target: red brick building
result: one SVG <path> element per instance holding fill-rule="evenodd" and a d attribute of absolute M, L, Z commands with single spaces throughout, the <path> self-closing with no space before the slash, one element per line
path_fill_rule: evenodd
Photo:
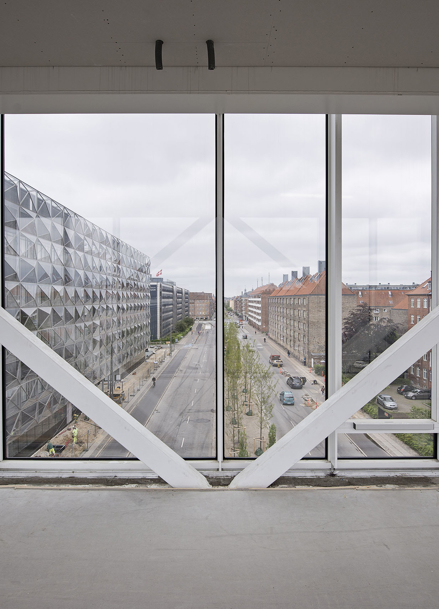
<path fill-rule="evenodd" d="M 408 328 L 411 328 L 430 312 L 431 308 L 431 279 L 428 279 L 407 294 L 408 300 Z M 408 379 L 410 383 L 419 388 L 426 389 L 431 389 L 431 351 L 430 351 L 414 363 L 408 371 Z"/>

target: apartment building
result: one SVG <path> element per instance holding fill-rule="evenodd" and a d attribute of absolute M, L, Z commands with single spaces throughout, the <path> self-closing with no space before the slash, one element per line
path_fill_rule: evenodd
<path fill-rule="evenodd" d="M 431 310 L 431 278 L 429 278 L 408 294 L 408 307 L 407 311 L 408 317 L 408 330 L 421 321 Z M 432 376 L 431 369 L 431 351 L 425 354 L 410 367 L 408 371 L 408 379 L 410 383 L 419 388 L 426 389 L 431 389 L 431 380 Z"/>
<path fill-rule="evenodd" d="M 271 283 L 259 287 L 249 293 L 246 299 L 247 311 L 247 319 L 249 324 L 257 330 L 261 332 L 268 332 L 269 328 L 269 297 L 277 288 L 276 284 Z"/>
<path fill-rule="evenodd" d="M 269 296 L 269 336 L 292 354 L 298 360 L 311 367 L 325 358 L 326 322 L 326 270 L 312 275 L 306 275 L 299 279 L 295 278 L 288 282 L 284 283 Z M 343 284 L 342 295 L 342 310 L 343 320 L 357 305 L 357 297 L 348 287 Z"/>

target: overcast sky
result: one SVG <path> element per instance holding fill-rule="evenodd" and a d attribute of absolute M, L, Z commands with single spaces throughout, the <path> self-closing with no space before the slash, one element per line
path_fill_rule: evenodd
<path fill-rule="evenodd" d="M 26 116 L 7 115 L 5 141 L 6 170 L 52 198 L 113 233 L 151 257 L 153 277 L 162 268 L 163 276 L 192 291 L 214 292 L 214 207 L 215 197 L 214 152 L 214 117 L 210 115 L 55 115 Z M 325 120 L 323 115 L 232 115 L 225 118 L 225 199 L 225 294 L 231 296 L 269 281 L 280 284 L 282 275 L 309 265 L 316 273 L 318 260 L 325 258 Z M 430 117 L 345 116 L 343 120 L 343 281 L 353 283 L 410 283 L 425 280 L 430 274 Z"/>

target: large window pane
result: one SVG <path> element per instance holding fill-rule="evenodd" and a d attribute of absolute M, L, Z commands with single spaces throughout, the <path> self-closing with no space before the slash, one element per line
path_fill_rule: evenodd
<path fill-rule="evenodd" d="M 6 309 L 144 425 L 185 458 L 213 458 L 216 453 L 215 443 L 214 200 L 214 116 L 117 115 L 89 116 L 7 116 L 5 154 L 6 159 L 4 244 L 4 292 Z M 62 457 L 101 458 L 123 458 L 132 456 L 81 412 L 81 405 L 71 405 L 9 352 L 6 357 L 6 457 L 47 457 L 49 441 Z M 77 422 L 78 440 L 73 442 L 73 425 Z"/>
<path fill-rule="evenodd" d="M 325 265 L 325 116 L 262 115 L 252 116 L 232 115 L 225 119 L 225 289 L 226 303 L 225 346 L 225 455 L 231 457 L 255 457 L 296 425 L 324 400 L 326 276 Z M 309 457 L 324 457 L 325 448 L 323 443 L 312 451 Z"/>
<path fill-rule="evenodd" d="M 424 317 L 431 309 L 431 270 L 430 116 L 343 116 L 343 279 L 347 288 L 354 295 L 352 308 L 343 312 L 343 382 L 350 379 Z M 427 353 L 360 410 L 354 418 L 406 419 L 431 418 L 431 353 Z M 350 437 L 339 436 L 339 457 L 406 457 L 433 456 L 433 436 L 408 434 L 402 435 L 382 434 L 354 435 Z"/>

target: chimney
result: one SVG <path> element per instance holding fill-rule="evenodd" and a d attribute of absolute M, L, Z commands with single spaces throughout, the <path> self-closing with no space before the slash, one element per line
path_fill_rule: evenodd
<path fill-rule="evenodd" d="M 319 260 L 318 263 L 318 272 L 321 273 L 325 271 L 326 269 L 326 261 L 324 260 Z"/>
<path fill-rule="evenodd" d="M 296 271 L 291 271 L 291 278 L 292 280 L 297 279 L 298 272 Z"/>
<path fill-rule="evenodd" d="M 288 281 L 288 274 L 283 274 L 283 283 L 289 282 Z"/>
<path fill-rule="evenodd" d="M 308 275 L 310 275 L 310 268 L 309 266 L 307 267 L 303 267 L 302 270 L 302 277 L 304 277 Z"/>

